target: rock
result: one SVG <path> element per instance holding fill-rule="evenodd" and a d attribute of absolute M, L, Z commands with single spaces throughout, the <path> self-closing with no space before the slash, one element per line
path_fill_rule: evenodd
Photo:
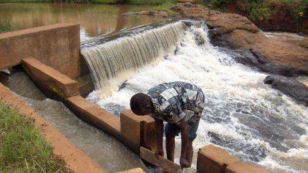
<path fill-rule="evenodd" d="M 0 72 L 0 83 L 4 83 L 8 81 L 9 77 L 9 75 L 8 74 L 1 71 Z"/>
<path fill-rule="evenodd" d="M 201 18 L 209 14 L 210 14 L 210 12 L 208 8 L 198 5 L 189 3 L 191 4 L 184 3 L 186 4 L 180 3 L 175 6 L 171 8 L 173 10 L 177 12 L 180 16 L 190 18 Z"/>
<path fill-rule="evenodd" d="M 195 3 L 197 1 L 195 0 L 177 0 L 177 2 L 182 3 Z"/>
<path fill-rule="evenodd" d="M 240 59 L 240 61 L 248 61 L 243 64 L 255 65 L 263 71 L 275 74 L 290 76 L 304 74 L 308 74 L 308 49 L 306 43 L 304 42 L 300 44 L 294 44 L 271 38 L 266 37 L 264 33 L 259 30 L 258 27 L 247 18 L 238 14 L 226 13 L 218 12 L 199 5 L 193 4 L 190 6 L 186 6 L 183 4 L 177 4 L 173 9 L 179 13 L 182 17 L 195 18 L 202 18 L 207 21 L 209 28 L 209 37 L 211 38 L 211 42 L 215 45 L 232 48 L 234 50 L 250 50 L 253 52 L 253 56 L 249 55 L 248 60 L 244 59 Z M 264 63 L 263 64 L 257 61 L 250 61 L 253 59 L 263 59 Z"/>
<path fill-rule="evenodd" d="M 236 50 L 242 50 L 249 49 L 253 51 L 257 55 L 262 58 L 267 61 L 266 65 L 262 65 L 262 69 L 264 71 L 276 74 L 286 75 L 288 76 L 293 75 L 304 74 L 308 74 L 308 49 L 304 47 L 266 37 L 262 32 L 256 32 L 253 25 L 248 24 L 244 22 L 246 20 L 239 20 L 237 19 L 232 22 L 235 23 L 238 21 L 240 21 L 232 26 L 224 26 L 223 22 L 213 23 L 209 26 L 214 27 L 214 28 L 210 30 L 209 35 L 213 44 L 221 46 L 226 46 Z M 243 23 L 242 27 L 240 23 Z M 261 66 L 257 66 L 260 68 Z"/>
<path fill-rule="evenodd" d="M 205 40 L 202 36 L 200 32 L 194 32 L 196 42 L 197 46 L 198 44 L 199 46 L 204 44 L 205 42 Z"/>
<path fill-rule="evenodd" d="M 212 28 L 220 28 L 222 33 L 229 33 L 235 30 L 240 30 L 251 31 L 249 32 L 255 33 L 259 32 L 259 30 L 257 26 L 252 23 L 249 19 L 243 16 L 237 14 L 229 13 L 219 13 L 215 14 L 212 14 L 208 16 L 204 16 L 207 21 L 208 25 Z"/>
<path fill-rule="evenodd" d="M 308 103 L 308 87 L 295 79 L 289 78 L 282 76 L 274 75 L 270 75 L 265 78 L 264 83 L 269 84 L 274 88 L 279 90 L 283 93 L 287 95 L 292 97 L 298 101 L 304 103 L 307 107 Z"/>
<path fill-rule="evenodd" d="M 166 11 L 158 10 L 151 10 L 149 11 L 130 12 L 122 14 L 124 15 L 128 15 L 126 16 L 133 15 L 147 15 L 157 17 L 168 17 L 168 13 Z"/>
<path fill-rule="evenodd" d="M 298 69 L 299 68 L 294 68 L 289 66 L 278 64 L 274 64 L 269 61 L 263 56 L 258 53 L 253 51 L 252 49 L 248 49 L 238 53 L 232 53 L 232 55 L 236 61 L 245 65 L 247 65 L 254 66 L 258 68 L 262 71 L 274 74 L 282 75 L 287 76 L 296 76 L 304 74 L 308 74 L 306 72 Z"/>

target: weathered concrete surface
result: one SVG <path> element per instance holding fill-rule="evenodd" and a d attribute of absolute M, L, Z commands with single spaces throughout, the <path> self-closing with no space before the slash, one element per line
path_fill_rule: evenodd
<path fill-rule="evenodd" d="M 227 166 L 226 171 L 226 173 L 267 173 L 268 171 L 262 167 L 258 165 L 252 163 L 244 162 L 238 162 Z"/>
<path fill-rule="evenodd" d="M 146 173 L 140 168 L 135 168 L 133 169 L 132 169 L 124 171 L 118 172 L 119 173 Z"/>
<path fill-rule="evenodd" d="M 42 118 L 26 105 L 26 103 L 24 102 L 15 95 L 7 88 L 0 83 L 0 100 L 19 111 L 23 115 L 27 117 L 35 120 L 34 123 L 35 127 L 39 129 L 42 134 L 49 144 L 52 146 L 54 154 L 58 156 L 64 160 L 68 169 L 72 170 L 72 172 L 79 173 L 89 172 L 98 173 L 105 173 L 105 171 L 101 168 L 84 153 L 78 149 L 64 136 L 55 128 L 49 124 Z"/>
<path fill-rule="evenodd" d="M 240 161 L 240 159 L 231 155 L 223 149 L 212 145 L 208 145 L 200 149 L 198 153 L 197 166 L 198 173 L 223 173 L 228 165 L 235 163 Z"/>
<path fill-rule="evenodd" d="M 14 66 L 20 63 L 23 58 L 30 57 L 34 57 L 38 59 L 43 63 L 48 65 L 56 69 L 72 78 L 77 78 L 80 74 L 81 69 L 80 44 L 80 26 L 77 24 L 54 24 L 56 25 L 51 25 L 33 28 L 17 31 L 0 34 L 0 69 L 9 67 Z"/>
<path fill-rule="evenodd" d="M 182 168 L 178 165 L 170 161 L 163 157 L 158 156 L 160 157 L 155 156 L 155 154 L 151 151 L 143 147 L 141 147 L 140 150 L 140 157 L 144 160 L 155 166 L 157 166 L 163 169 L 165 171 L 163 172 L 172 173 L 178 173 L 181 169 Z M 204 173 L 203 171 L 202 173 Z"/>
<path fill-rule="evenodd" d="M 68 97 L 65 103 L 70 109 L 73 112 L 80 118 L 87 122 L 104 131 L 117 138 L 118 139 L 122 140 L 122 137 L 120 127 L 120 119 L 115 116 L 109 113 L 101 108 L 97 105 L 92 103 L 90 103 L 82 97 L 80 96 L 78 96 Z"/>
<path fill-rule="evenodd" d="M 139 153 L 140 147 L 143 146 L 150 149 L 155 149 L 155 126 L 153 118 L 149 116 L 138 116 L 129 110 L 124 110 L 126 111 L 121 112 L 120 116 L 121 128 L 121 133 L 124 138 L 126 142 L 130 147 L 133 150 L 137 153 Z"/>
<path fill-rule="evenodd" d="M 258 56 L 263 56 L 266 60 L 266 65 L 269 66 L 279 67 L 278 70 L 269 70 L 272 68 L 262 68 L 261 70 L 279 75 L 282 70 L 284 76 L 286 72 L 290 75 L 308 74 L 308 49 L 298 45 L 275 39 L 266 37 L 264 33 L 257 28 L 250 20 L 243 16 L 236 14 L 218 12 L 199 5 L 189 4 L 178 4 L 177 6 L 173 7 L 182 17 L 197 18 L 206 20 L 210 30 L 209 32 L 211 40 L 215 45 L 226 46 L 238 50 L 246 50 L 248 49 L 254 52 Z"/>
<path fill-rule="evenodd" d="M 79 95 L 79 87 L 77 82 L 71 79 L 67 76 L 48 66 L 33 58 L 27 58 L 22 60 L 22 63 L 25 70 L 35 83 L 37 85 L 48 95 L 63 99 L 69 97 Z"/>

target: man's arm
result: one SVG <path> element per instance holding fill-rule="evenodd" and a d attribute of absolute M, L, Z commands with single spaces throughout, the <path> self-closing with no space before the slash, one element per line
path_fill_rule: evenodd
<path fill-rule="evenodd" d="M 188 148 L 189 140 L 189 126 L 186 122 L 182 121 L 179 124 L 179 126 L 181 130 L 181 137 L 182 141 L 181 154 L 180 163 L 182 167 L 187 167 L 189 166 L 189 162 L 187 161 L 186 154 Z"/>
<path fill-rule="evenodd" d="M 155 154 L 163 157 L 164 156 L 163 145 L 163 139 L 164 125 L 162 120 L 155 118 L 156 135 L 157 146 L 157 149 L 155 153 Z"/>

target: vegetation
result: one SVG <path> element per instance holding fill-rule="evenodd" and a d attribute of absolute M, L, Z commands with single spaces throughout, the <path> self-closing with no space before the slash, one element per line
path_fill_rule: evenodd
<path fill-rule="evenodd" d="M 53 154 L 52 149 L 49 144 L 45 141 L 37 129 L 34 127 L 33 120 L 27 119 L 23 116 L 0 101 L 0 172 L 3 173 L 15 172 L 18 173 L 28 173 L 37 172 L 52 173 L 56 172 L 61 173 L 68 172 L 65 167 L 63 161 L 57 158 Z"/>
<path fill-rule="evenodd" d="M 165 2 L 161 4 L 160 4 L 153 8 L 156 10 L 160 10 L 168 12 L 168 14 L 172 16 L 177 14 L 176 13 L 176 12 L 172 10 L 171 11 L 171 7 L 175 6 L 176 4 L 176 0 L 170 0 Z"/>
<path fill-rule="evenodd" d="M 0 33 L 5 32 L 11 31 L 12 29 L 12 27 L 9 20 L 4 18 L 1 20 L 0 18 Z"/>
<path fill-rule="evenodd" d="M 258 22 L 265 22 L 269 20 L 280 20 L 276 18 L 281 18 L 286 20 L 290 20 L 295 23 L 296 23 L 297 27 L 301 27 L 304 21 L 308 19 L 308 0 L 208 0 L 207 5 L 211 5 L 215 8 L 217 8 L 228 11 L 237 12 L 241 14 L 246 16 L 253 21 Z"/>

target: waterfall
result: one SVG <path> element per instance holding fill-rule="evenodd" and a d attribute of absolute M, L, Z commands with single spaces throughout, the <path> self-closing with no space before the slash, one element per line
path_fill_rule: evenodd
<path fill-rule="evenodd" d="M 186 28 L 185 22 L 178 21 L 161 27 L 133 34 L 123 37 L 101 44 L 89 47 L 82 48 L 81 52 L 85 59 L 89 67 L 96 89 L 100 89 L 104 87 L 107 80 L 112 78 L 127 70 L 135 69 L 144 65 L 152 61 L 164 52 L 168 51 L 176 46 L 179 40 L 182 36 Z"/>

